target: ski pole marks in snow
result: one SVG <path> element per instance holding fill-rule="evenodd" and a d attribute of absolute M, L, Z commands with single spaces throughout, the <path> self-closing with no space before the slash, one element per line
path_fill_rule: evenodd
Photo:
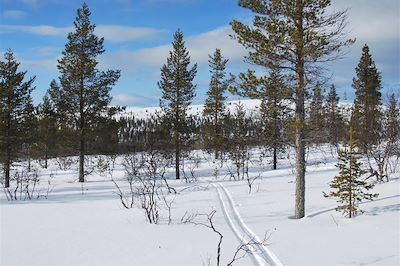
<path fill-rule="evenodd" d="M 258 236 L 246 225 L 236 208 L 235 203 L 229 191 L 220 183 L 211 184 L 216 188 L 223 212 L 232 230 L 238 239 L 244 244 L 250 240 L 254 240 L 260 243 L 262 242 Z M 254 247 L 250 246 L 249 249 L 254 260 L 259 266 L 266 265 L 283 265 L 273 252 L 271 252 L 267 247 L 263 245 L 259 245 L 257 251 Z"/>

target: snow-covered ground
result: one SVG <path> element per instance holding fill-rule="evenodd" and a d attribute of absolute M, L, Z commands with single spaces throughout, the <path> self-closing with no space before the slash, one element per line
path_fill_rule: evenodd
<path fill-rule="evenodd" d="M 209 160 L 203 159 L 195 172 L 199 181 L 194 183 L 174 180 L 172 168 L 167 182 L 178 191 L 172 206 L 172 223 L 168 225 L 168 211 L 161 206 L 161 221 L 156 225 L 147 223 L 143 211 L 137 207 L 128 210 L 122 207 L 109 176 L 101 175 L 95 171 L 87 177 L 87 182 L 83 184 L 77 183 L 76 164 L 69 170 L 59 170 L 53 159 L 49 170 L 39 169 L 42 187 L 47 187 L 46 181 L 51 174 L 54 188 L 46 199 L 7 202 L 4 192 L 0 192 L 0 265 L 209 265 L 215 265 L 219 237 L 212 229 L 192 223 L 183 223 L 183 216 L 196 213 L 205 214 L 216 211 L 212 220 L 215 227 L 223 236 L 221 248 L 221 265 L 225 265 L 231 260 L 241 241 L 262 240 L 267 235 L 266 246 L 256 248 L 244 258 L 237 261 L 234 265 L 260 265 L 273 264 L 298 265 L 400 265 L 400 173 L 392 174 L 390 182 L 376 185 L 373 192 L 379 193 L 378 199 L 359 205 L 365 212 L 353 219 L 347 219 L 334 210 L 336 200 L 324 198 L 322 192 L 329 192 L 328 184 L 338 172 L 335 166 L 336 160 L 329 150 L 318 150 L 309 152 L 306 182 L 306 217 L 299 220 L 291 219 L 294 212 L 294 192 L 293 153 L 279 161 L 279 170 L 275 171 L 255 165 L 250 170 L 252 176 L 262 174 L 255 182 L 250 195 L 245 181 L 230 181 L 226 174 L 226 169 L 220 169 L 217 180 L 213 174 L 215 165 Z M 123 189 L 127 189 L 121 156 L 117 161 L 113 176 Z M 208 224 L 204 216 L 196 216 L 195 222 Z"/>

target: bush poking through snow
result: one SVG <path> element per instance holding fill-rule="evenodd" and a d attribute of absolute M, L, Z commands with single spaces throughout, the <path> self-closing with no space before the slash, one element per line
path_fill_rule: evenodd
<path fill-rule="evenodd" d="M 188 213 L 187 211 L 181 219 L 181 223 L 190 223 L 196 225 L 200 225 L 211 229 L 214 233 L 218 235 L 217 251 L 216 258 L 216 265 L 219 266 L 221 263 L 221 250 L 223 238 L 223 234 L 218 230 L 216 228 L 213 221 L 213 218 L 216 213 L 216 210 L 212 210 L 209 214 L 197 213 Z M 248 241 L 244 241 L 239 245 L 234 253 L 232 258 L 227 264 L 227 266 L 231 266 L 240 259 L 245 257 L 250 254 L 254 253 L 257 248 L 263 245 L 265 245 L 271 234 L 265 234 L 263 241 L 258 241 L 254 238 L 252 238 Z M 203 218 L 204 216 L 206 221 L 197 221 L 202 218 Z"/>
<path fill-rule="evenodd" d="M 175 199 L 176 190 L 169 185 L 165 176 L 167 167 L 169 167 L 170 163 L 162 154 L 154 151 L 141 154 L 142 155 L 129 154 L 125 156 L 123 165 L 125 169 L 126 177 L 125 181 L 128 183 L 129 191 L 124 191 L 118 183 L 113 178 L 112 180 L 117 190 L 113 192 L 118 195 L 123 206 L 127 209 L 133 208 L 136 202 L 138 202 L 138 207 L 144 210 L 146 219 L 149 223 L 156 224 L 159 222 L 161 205 L 159 204 L 164 204 L 165 209 L 168 211 L 168 224 L 172 223 L 172 216 L 171 212 L 173 203 Z"/>
<path fill-rule="evenodd" d="M 10 187 L 6 188 L 4 186 L 4 192 L 8 201 L 25 200 L 31 200 L 43 198 L 47 199 L 49 194 L 52 190 L 53 187 L 51 183 L 51 179 L 48 180 L 48 187 L 44 190 L 40 186 L 40 180 L 37 168 L 32 170 L 34 171 L 29 172 L 23 169 L 21 170 L 16 170 L 13 175 L 10 181 Z"/>
<path fill-rule="evenodd" d="M 56 157 L 56 161 L 60 170 L 69 170 L 75 162 L 71 157 L 63 157 L 59 156 L 61 157 Z"/>
<path fill-rule="evenodd" d="M 106 177 L 109 176 L 112 180 L 112 175 L 114 171 L 116 164 L 117 155 L 98 155 L 100 156 L 96 156 L 96 168 L 100 176 Z"/>

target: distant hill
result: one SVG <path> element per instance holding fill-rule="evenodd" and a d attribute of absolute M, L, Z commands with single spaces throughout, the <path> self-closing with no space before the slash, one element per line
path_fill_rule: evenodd
<path fill-rule="evenodd" d="M 116 117 L 131 117 L 133 116 L 138 119 L 143 119 L 148 118 L 152 115 L 156 114 L 157 112 L 161 112 L 161 107 L 138 107 L 128 106 L 125 111 Z M 231 113 L 235 112 L 236 105 L 240 103 L 244 105 L 247 115 L 252 115 L 257 113 L 261 102 L 260 100 L 248 99 L 244 99 L 240 100 L 228 101 L 226 103 L 227 111 Z M 191 105 L 187 114 L 197 116 L 201 116 L 205 105 Z M 344 115 L 347 116 L 350 114 L 350 110 L 353 103 L 345 102 L 340 102 L 339 106 L 345 109 Z"/>
<path fill-rule="evenodd" d="M 158 112 L 162 112 L 160 107 L 136 107 L 128 106 L 125 111 L 118 116 L 128 117 L 133 116 L 139 119 L 145 119 Z M 235 112 L 235 108 L 237 104 L 242 103 L 246 111 L 249 115 L 256 112 L 259 107 L 261 101 L 259 100 L 245 99 L 243 100 L 227 101 L 226 103 L 227 111 L 231 113 Z M 188 114 L 190 115 L 201 116 L 205 105 L 191 105 Z"/>

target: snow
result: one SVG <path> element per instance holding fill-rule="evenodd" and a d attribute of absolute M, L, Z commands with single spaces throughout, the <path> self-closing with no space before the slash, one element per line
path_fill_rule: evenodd
<path fill-rule="evenodd" d="M 365 213 L 353 219 L 346 218 L 334 210 L 336 200 L 324 198 L 322 192 L 330 191 L 328 184 L 337 173 L 335 155 L 326 149 L 309 150 L 306 180 L 306 218 L 294 220 L 294 180 L 292 152 L 278 162 L 279 169 L 273 172 L 267 164 L 264 168 L 254 165 L 250 170 L 253 176 L 262 171 L 262 177 L 256 180 L 250 195 L 245 181 L 229 181 L 225 168 L 220 169 L 217 181 L 213 175 L 213 170 L 216 165 L 199 151 L 204 158 L 196 172 L 199 182 L 189 183 L 173 179 L 173 169 L 169 169 L 169 184 L 177 189 L 178 193 L 172 206 L 172 224 L 168 226 L 167 211 L 161 208 L 161 222 L 156 225 L 147 223 L 142 210 L 137 207 L 127 210 L 121 205 L 109 176 L 101 175 L 96 171 L 89 175 L 83 185 L 77 182 L 76 163 L 68 170 L 59 170 L 55 160 L 50 161 L 50 170 L 38 168 L 42 179 L 41 186 L 47 187 L 46 179 L 52 174 L 54 187 L 47 199 L 8 202 L 4 193 L 0 192 L 0 265 L 205 265 L 215 265 L 218 237 L 212 230 L 204 226 L 191 223 L 182 223 L 181 219 L 185 213 L 209 213 L 215 209 L 214 226 L 224 235 L 221 250 L 221 265 L 227 264 L 242 241 L 253 239 L 262 240 L 266 233 L 268 237 L 266 247 L 260 247 L 244 258 L 239 260 L 235 265 L 387 265 L 400 265 L 400 173 L 392 174 L 390 182 L 376 185 L 373 191 L 380 194 L 377 200 L 362 203 L 360 207 Z M 126 190 L 121 156 L 112 175 Z"/>
<path fill-rule="evenodd" d="M 122 116 L 123 117 L 130 117 L 134 116 L 137 119 L 149 119 L 153 115 L 157 113 L 161 113 L 161 107 L 144 107 L 146 108 L 138 107 L 126 107 L 125 111 L 117 115 L 118 117 Z M 227 111 L 231 113 L 235 113 L 236 106 L 241 103 L 246 111 L 247 115 L 250 115 L 256 111 L 259 106 L 261 101 L 256 99 L 243 99 L 241 100 L 227 101 L 226 105 Z M 198 116 L 202 115 L 204 109 L 204 105 L 191 105 L 188 111 L 188 115 Z"/>

